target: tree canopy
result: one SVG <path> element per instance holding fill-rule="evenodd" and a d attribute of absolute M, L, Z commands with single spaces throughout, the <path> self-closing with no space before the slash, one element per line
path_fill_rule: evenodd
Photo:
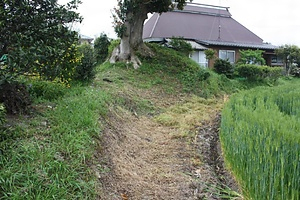
<path fill-rule="evenodd" d="M 82 19 L 76 11 L 80 1 L 76 0 L 71 0 L 67 5 L 59 5 L 56 0 L 2 0 L 0 3 L 0 57 L 4 54 L 8 54 L 8 61 L 6 67 L 1 67 L 0 76 L 3 76 L 8 73 L 11 75 L 13 74 L 36 73 L 51 80 L 57 77 L 63 78 L 69 75 L 72 63 L 76 62 L 75 49 L 75 45 L 78 37 L 75 31 L 70 30 L 69 25 L 75 22 L 81 22 Z"/>
<path fill-rule="evenodd" d="M 286 45 L 288 44 L 280 46 L 277 50 L 276 48 L 276 53 L 278 57 L 282 58 L 286 68 L 286 71 L 287 75 L 290 75 L 290 71 L 291 71 L 293 65 L 299 62 L 300 58 L 300 48 L 295 45 Z"/>

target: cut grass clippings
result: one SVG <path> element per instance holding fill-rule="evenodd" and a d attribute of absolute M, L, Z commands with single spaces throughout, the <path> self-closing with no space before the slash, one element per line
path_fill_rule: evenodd
<path fill-rule="evenodd" d="M 205 99 L 197 96 L 193 96 L 185 102 L 180 104 L 174 105 L 168 108 L 162 113 L 156 117 L 156 121 L 164 125 L 173 127 L 181 130 L 181 134 L 176 137 L 185 137 L 189 132 L 202 125 L 203 122 L 210 120 L 215 113 L 221 110 L 221 109 L 225 101 L 218 99 Z"/>
<path fill-rule="evenodd" d="M 109 98 L 106 93 L 97 89 L 90 87 L 74 87 L 63 99 L 52 102 L 44 102 L 43 107 L 39 106 L 41 114 L 33 118 L 23 120 L 17 127 L 9 128 L 2 130 L 1 135 L 5 135 L 5 138 L 1 137 L 0 144 L 0 199 L 95 199 L 95 192 L 96 182 L 94 174 L 89 169 L 87 164 L 90 160 L 93 154 L 96 145 L 94 141 L 100 132 L 99 115 L 105 115 L 106 111 L 106 102 Z"/>

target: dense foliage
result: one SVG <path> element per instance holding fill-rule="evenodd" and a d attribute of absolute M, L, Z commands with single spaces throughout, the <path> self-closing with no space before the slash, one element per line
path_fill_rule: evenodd
<path fill-rule="evenodd" d="M 227 60 L 220 59 L 216 59 L 215 63 L 214 64 L 214 71 L 218 73 L 219 74 L 223 74 L 228 78 L 232 78 L 234 73 L 234 66 Z"/>
<path fill-rule="evenodd" d="M 261 65 L 265 65 L 266 63 L 266 62 L 262 55 L 264 51 L 262 50 L 240 50 L 240 58 L 237 63 L 238 64 L 250 64 Z"/>
<path fill-rule="evenodd" d="M 107 59 L 108 55 L 108 48 L 110 45 L 110 41 L 107 35 L 103 33 L 100 36 L 95 39 L 94 46 L 94 50 L 97 63 L 100 64 L 104 62 Z"/>
<path fill-rule="evenodd" d="M 268 200 L 279 199 L 299 199 L 300 195 L 300 179 L 299 175 L 300 167 L 300 157 L 299 153 L 300 149 L 299 123 L 300 115 L 299 105 L 300 106 L 299 86 L 290 84 L 274 88 L 262 88 L 240 93 L 232 97 L 222 113 L 221 134 L 221 140 L 225 155 L 228 165 L 234 173 L 243 190 L 244 196 L 248 199 L 264 199 Z"/>
<path fill-rule="evenodd" d="M 7 113 L 14 114 L 23 113 L 21 112 L 26 112 L 28 107 L 31 103 L 32 101 L 28 92 L 27 88 L 25 84 L 14 81 L 10 82 L 4 82 L 4 83 L 0 85 L 0 102 L 3 103 L 6 109 Z"/>
<path fill-rule="evenodd" d="M 171 48 L 175 49 L 176 51 L 180 52 L 185 55 L 187 56 L 191 55 L 190 54 L 193 50 L 192 45 L 184 40 L 183 38 L 179 37 L 174 37 L 172 38 L 171 39 L 171 40 L 169 44 Z"/>
<path fill-rule="evenodd" d="M 1 126 L 5 121 L 5 107 L 1 102 L 0 105 L 0 128 Z"/>
<path fill-rule="evenodd" d="M 278 57 L 282 58 L 285 66 L 287 76 L 288 74 L 289 76 L 292 69 L 295 64 L 300 63 L 300 48 L 295 45 L 282 45 L 275 51 Z"/>
<path fill-rule="evenodd" d="M 81 63 L 77 66 L 75 71 L 75 75 L 74 79 L 77 80 L 84 81 L 88 81 L 94 78 L 96 71 L 95 73 L 96 60 L 94 54 L 94 49 L 91 45 L 87 44 L 84 44 L 78 47 L 79 52 L 81 55 Z"/>
<path fill-rule="evenodd" d="M 26 73 L 37 73 L 47 79 L 52 80 L 57 77 L 64 79 L 71 76 L 71 70 L 76 64 L 76 59 L 74 56 L 74 45 L 77 41 L 77 33 L 68 29 L 68 24 L 81 21 L 79 14 L 73 11 L 78 5 L 78 1 L 74 0 L 64 6 L 58 4 L 56 0 L 35 1 L 19 0 L 5 0 L 0 2 L 0 57 L 4 54 L 8 54 L 8 61 L 5 67 L 2 67 L 0 73 L 1 79 L 6 78 L 5 75 L 16 76 Z"/>
<path fill-rule="evenodd" d="M 70 1 L 67 5 L 59 5 L 56 0 L 33 1 L 21 0 L 5 0 L 0 2 L 0 56 L 6 58 L 0 65 L 0 102 L 4 102 L 6 108 L 8 113 L 16 113 L 21 112 L 29 105 L 30 101 L 28 97 L 27 87 L 18 82 L 18 78 L 24 75 L 29 76 L 34 76 L 51 81 L 56 79 L 62 82 L 68 82 L 73 78 L 76 67 L 80 61 L 77 52 L 76 44 L 78 39 L 77 32 L 73 31 L 68 27 L 70 23 L 78 22 L 82 21 L 80 15 L 74 11 L 80 2 L 77 0 Z"/>
<path fill-rule="evenodd" d="M 242 65 L 238 65 L 235 69 L 237 72 L 239 76 L 247 79 L 251 81 L 261 81 L 267 79 L 275 81 L 276 80 L 281 76 L 283 71 L 281 67 L 273 67 L 256 65 L 248 64 L 240 64 Z"/>

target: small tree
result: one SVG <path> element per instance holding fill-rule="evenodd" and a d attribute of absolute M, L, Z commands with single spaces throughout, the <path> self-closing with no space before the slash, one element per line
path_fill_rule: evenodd
<path fill-rule="evenodd" d="M 237 63 L 238 64 L 248 64 L 261 65 L 265 65 L 266 63 L 266 62 L 262 55 L 263 51 L 261 50 L 240 50 L 240 58 Z"/>
<path fill-rule="evenodd" d="M 288 44 L 281 46 L 275 51 L 278 57 L 282 58 L 285 66 L 286 72 L 287 75 L 289 76 L 292 69 L 292 66 L 297 63 L 297 59 L 298 61 L 300 57 L 300 48 L 295 45 L 286 45 Z"/>
<path fill-rule="evenodd" d="M 95 57 L 98 64 L 100 64 L 104 62 L 108 56 L 108 48 L 110 44 L 110 41 L 108 37 L 105 33 L 101 33 L 101 35 L 97 38 L 95 39 L 94 46 Z"/>

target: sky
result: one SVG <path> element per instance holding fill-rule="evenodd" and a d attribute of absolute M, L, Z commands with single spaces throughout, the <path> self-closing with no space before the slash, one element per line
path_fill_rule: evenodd
<path fill-rule="evenodd" d="M 229 7 L 229 11 L 234 19 L 243 25 L 261 38 L 266 42 L 276 45 L 293 44 L 300 47 L 300 18 L 299 14 L 300 4 L 300 0 L 193 0 L 193 3 L 199 3 L 213 5 L 217 5 Z M 112 24 L 113 21 L 111 11 L 117 4 L 117 0 L 80 0 L 83 2 L 79 7 L 78 11 L 84 19 L 81 24 L 77 25 L 77 29 L 82 34 L 93 38 L 98 37 L 101 33 L 105 33 L 111 38 L 116 38 Z M 69 1 L 67 0 L 58 0 L 58 2 L 62 4 Z"/>

